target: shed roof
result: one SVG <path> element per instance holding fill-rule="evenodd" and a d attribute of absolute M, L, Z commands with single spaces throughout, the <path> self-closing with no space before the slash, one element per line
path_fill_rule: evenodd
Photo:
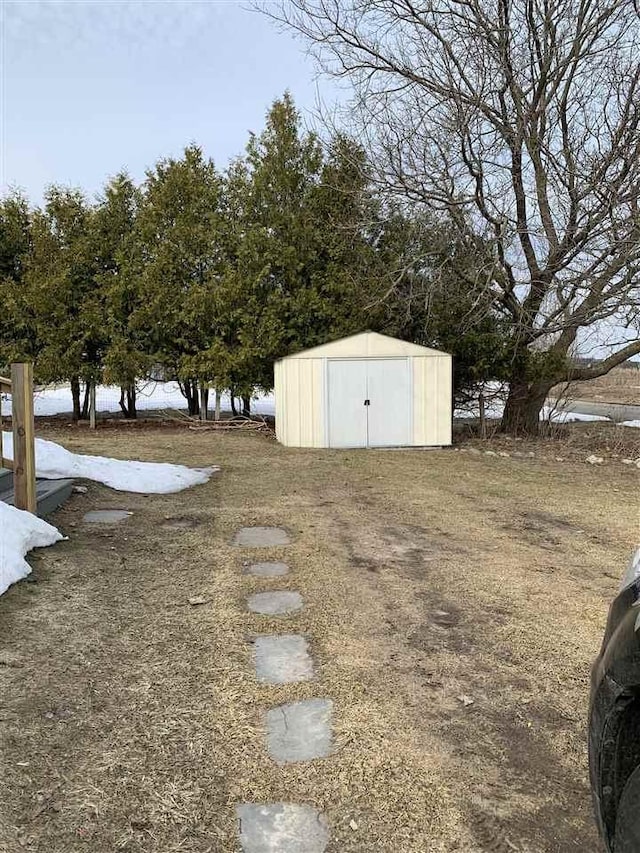
<path fill-rule="evenodd" d="M 450 355 L 442 351 L 422 346 L 396 338 L 371 331 L 370 330 L 320 345 L 285 357 L 280 361 L 285 361 L 289 359 L 309 359 L 330 357 L 358 357 L 362 358 L 371 357 L 379 358 L 405 356 L 417 356 L 428 357 Z"/>

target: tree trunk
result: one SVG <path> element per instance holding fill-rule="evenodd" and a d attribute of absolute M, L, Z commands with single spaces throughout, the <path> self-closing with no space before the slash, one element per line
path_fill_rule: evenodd
<path fill-rule="evenodd" d="M 501 424 L 501 431 L 515 435 L 521 434 L 534 436 L 539 433 L 540 423 L 540 414 L 545 402 L 548 393 L 553 383 L 531 383 L 520 376 L 513 376 L 510 382 L 510 386 Z"/>
<path fill-rule="evenodd" d="M 87 420 L 89 416 L 90 393 L 91 391 L 91 380 L 85 381 L 84 395 L 82 407 L 81 418 L 83 420 Z"/>
<path fill-rule="evenodd" d="M 181 383 L 181 388 L 187 401 L 188 413 L 191 416 L 198 416 L 200 411 L 198 385 L 197 381 L 188 379 Z"/>
<path fill-rule="evenodd" d="M 235 417 L 239 414 L 238 413 L 236 405 L 236 398 L 233 390 L 232 388 L 230 396 L 231 408 L 233 416 Z"/>
<path fill-rule="evenodd" d="M 188 384 L 190 388 L 190 393 L 188 400 L 189 415 L 194 416 L 198 416 L 200 411 L 199 394 L 198 384 L 196 380 L 191 380 Z"/>
<path fill-rule="evenodd" d="M 96 385 L 93 381 L 90 388 L 89 413 L 90 429 L 94 430 L 97 428 L 96 413 Z"/>
<path fill-rule="evenodd" d="M 80 382 L 77 376 L 70 379 L 70 384 L 72 399 L 73 411 L 72 418 L 73 422 L 79 422 L 81 415 L 80 392 Z"/>
<path fill-rule="evenodd" d="M 128 415 L 129 419 L 137 419 L 136 392 L 136 388 L 134 383 L 127 388 L 127 401 Z"/>
<path fill-rule="evenodd" d="M 242 400 L 242 406 L 243 404 L 242 413 L 244 417 L 250 417 L 251 413 L 251 398 L 243 395 Z"/>
<path fill-rule="evenodd" d="M 134 383 L 129 385 L 121 386 L 120 405 L 124 418 L 129 419 L 137 419 L 136 396 L 136 388 Z"/>
<path fill-rule="evenodd" d="M 221 415 L 221 392 L 216 389 L 215 394 L 215 401 L 214 420 L 219 422 Z"/>
<path fill-rule="evenodd" d="M 200 419 L 205 422 L 208 418 L 208 411 L 209 389 L 202 384 L 201 383 L 200 390 Z"/>

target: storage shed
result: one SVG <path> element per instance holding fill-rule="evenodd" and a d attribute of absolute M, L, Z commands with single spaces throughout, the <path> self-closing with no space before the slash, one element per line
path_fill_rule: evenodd
<path fill-rule="evenodd" d="M 452 358 L 449 354 L 373 332 L 367 331 L 285 357 L 275 363 L 276 436 L 285 446 L 346 448 L 417 446 L 439 446 L 451 444 L 452 405 Z"/>

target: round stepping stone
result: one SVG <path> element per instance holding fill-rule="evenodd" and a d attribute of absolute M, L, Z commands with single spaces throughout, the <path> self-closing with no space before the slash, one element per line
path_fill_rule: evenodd
<path fill-rule="evenodd" d="M 332 701 L 325 699 L 313 699 L 291 703 L 274 708 L 266 712 L 267 745 L 270 756 L 279 764 L 308 761 L 329 756 L 331 749 L 331 727 Z"/>
<path fill-rule="evenodd" d="M 265 547 L 284 546 L 290 544 L 290 539 L 287 531 L 282 528 L 274 527 L 257 526 L 255 527 L 243 527 L 236 533 L 233 542 L 234 545 L 249 547 Z"/>
<path fill-rule="evenodd" d="M 262 683 L 278 684 L 299 682 L 309 680 L 313 677 L 313 663 L 308 651 L 308 642 L 302 635 L 264 635 L 256 637 L 254 641 L 254 658 L 257 680 Z"/>
<path fill-rule="evenodd" d="M 282 562 L 259 562 L 250 565 L 247 570 L 249 574 L 259 577 L 278 577 L 288 574 L 289 568 L 287 564 Z"/>
<path fill-rule="evenodd" d="M 253 612 L 264 615 L 287 615 L 298 611 L 303 608 L 303 601 L 300 593 L 292 591 L 275 591 L 273 592 L 262 592 L 251 595 L 248 599 L 248 607 Z"/>
<path fill-rule="evenodd" d="M 132 514 L 132 512 L 116 509 L 110 509 L 106 510 L 97 510 L 88 512 L 82 517 L 83 522 L 98 524 L 114 524 L 119 523 L 129 518 Z"/>
<path fill-rule="evenodd" d="M 317 810 L 309 806 L 283 803 L 261 805 L 243 804 L 236 806 L 236 812 L 239 823 L 239 837 L 243 853 L 324 853 L 328 844 L 330 836 L 326 818 Z"/>

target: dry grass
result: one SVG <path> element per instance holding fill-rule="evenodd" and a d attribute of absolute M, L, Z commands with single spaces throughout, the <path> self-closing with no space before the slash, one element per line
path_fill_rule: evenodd
<path fill-rule="evenodd" d="M 519 455 L 534 454 L 536 458 L 547 461 L 584 462 L 587 457 L 593 454 L 603 458 L 607 464 L 620 464 L 623 459 L 640 460 L 640 429 L 604 422 L 579 422 L 568 425 L 544 422 L 541 426 L 541 434 L 535 438 L 518 437 L 514 438 L 499 432 L 499 422 L 492 422 L 490 426 L 488 438 L 482 441 L 479 436 L 479 425 L 475 423 L 463 423 L 456 426 L 454 436 L 454 445 L 468 449 L 473 446 L 483 451 L 487 450 Z"/>
<path fill-rule="evenodd" d="M 86 452 L 224 466 L 212 483 L 176 496 L 119 495 L 95 484 L 68 504 L 55 519 L 71 540 L 37 554 L 33 582 L 23 582 L 0 599 L 0 728 L 3 789 L 0 795 L 0 850 L 40 853 L 111 853 L 118 850 L 152 853 L 237 851 L 233 805 L 240 800 L 310 802 L 326 812 L 333 828 L 329 853 L 432 853 L 497 850 L 545 853 L 597 850 L 586 781 L 585 726 L 589 665 L 598 648 L 607 608 L 628 551 L 638 534 L 638 472 L 613 461 L 602 469 L 548 458 L 495 458 L 448 452 L 322 452 L 285 450 L 264 436 L 123 428 L 48 432 L 46 436 Z M 276 703 L 323 694 L 335 700 L 335 753 L 327 760 L 281 769 L 270 763 L 261 731 L 261 712 Z M 274 687 L 257 685 L 252 677 L 251 636 L 284 629 L 307 634 L 319 668 L 312 683 Z M 288 578 L 269 581 L 244 575 L 241 563 L 249 554 L 228 544 L 238 525 L 284 524 L 294 536 L 290 548 L 258 550 L 252 558 L 286 559 L 294 570 Z M 246 612 L 246 595 L 271 586 L 301 590 L 307 609 L 291 619 L 267 619 Z M 95 530 L 79 523 L 84 511 L 119 506 L 135 512 L 125 526 Z M 186 603 L 190 595 L 204 595 L 211 603 L 195 609 Z"/>
<path fill-rule="evenodd" d="M 568 388 L 563 385 L 553 389 L 551 396 L 560 395 L 565 395 L 571 400 L 586 400 L 590 401 L 640 405 L 640 365 L 636 368 L 615 368 L 606 375 L 598 378 L 582 382 L 574 382 L 569 384 Z"/>

